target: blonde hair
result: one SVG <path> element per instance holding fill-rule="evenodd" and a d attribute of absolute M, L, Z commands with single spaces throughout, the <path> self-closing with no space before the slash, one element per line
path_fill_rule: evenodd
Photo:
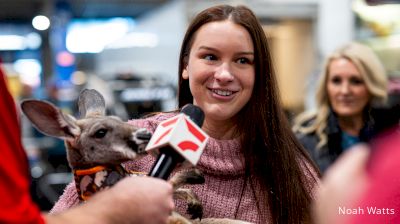
<path fill-rule="evenodd" d="M 330 104 L 326 86 L 328 80 L 329 66 L 332 61 L 336 59 L 344 58 L 352 62 L 356 66 L 362 77 L 371 96 L 371 99 L 368 106 L 374 106 L 385 105 L 387 98 L 387 78 L 385 70 L 382 64 L 372 49 L 362 44 L 356 42 L 352 42 L 339 48 L 332 53 L 325 61 L 322 73 L 320 76 L 319 83 L 317 88 L 316 97 L 317 111 L 305 112 L 296 117 L 294 121 L 295 124 L 293 128 L 294 131 L 306 134 L 315 132 L 319 138 L 317 148 L 320 148 L 327 143 L 327 136 L 324 132 L 327 125 L 327 122 L 330 111 Z M 304 126 L 306 122 L 313 118 L 316 118 L 311 125 Z"/>

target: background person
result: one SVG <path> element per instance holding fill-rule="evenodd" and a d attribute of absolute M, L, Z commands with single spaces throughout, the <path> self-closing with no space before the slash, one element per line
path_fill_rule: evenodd
<path fill-rule="evenodd" d="M 386 109 L 382 107 L 385 103 L 387 98 L 387 77 L 383 66 L 372 50 L 368 47 L 359 43 L 353 42 L 340 47 L 327 58 L 316 93 L 316 101 L 317 107 L 315 111 L 311 112 L 307 111 L 300 115 L 295 119 L 294 130 L 299 140 L 308 151 L 323 173 L 343 151 L 357 143 L 363 142 L 367 142 L 378 133 L 399 121 L 400 113 L 398 106 L 390 109 Z"/>
<path fill-rule="evenodd" d="M 118 183 L 110 189 L 100 193 L 83 205 L 56 215 L 41 214 L 37 206 L 32 200 L 29 189 L 30 185 L 29 166 L 25 151 L 22 146 L 18 119 L 15 104 L 12 97 L 7 89 L 5 77 L 0 67 L 0 150 L 1 154 L 0 159 L 0 223 L 5 224 L 70 223 L 166 223 L 174 207 L 172 199 L 172 186 L 164 181 L 153 178 L 126 178 Z"/>
<path fill-rule="evenodd" d="M 227 218 L 243 220 L 258 223 L 306 223 L 311 220 L 310 207 L 313 197 L 313 191 L 318 182 L 318 172 L 292 132 L 281 106 L 279 99 L 275 74 L 272 68 L 272 61 L 266 37 L 261 25 L 251 10 L 244 6 L 220 5 L 206 9 L 198 14 L 189 25 L 182 44 L 179 62 L 179 85 L 178 94 L 179 108 L 190 102 L 200 107 L 205 112 L 205 120 L 202 128 L 211 137 L 197 166 L 205 176 L 205 184 L 198 186 L 190 186 L 198 196 L 204 207 L 204 217 Z M 75 187 L 72 182 L 51 211 L 58 212 L 75 205 L 79 202 Z M 135 126 L 144 127 L 153 132 L 161 121 L 176 115 L 175 113 L 160 113 L 149 118 L 129 121 Z M 150 155 L 140 160 L 126 163 L 126 168 L 136 171 L 149 171 L 156 160 Z M 185 215 L 185 204 L 176 201 L 177 211 Z"/>

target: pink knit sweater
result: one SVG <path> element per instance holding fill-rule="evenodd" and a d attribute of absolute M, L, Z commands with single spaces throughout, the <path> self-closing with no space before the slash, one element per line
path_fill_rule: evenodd
<path fill-rule="evenodd" d="M 263 208 L 260 215 L 257 210 L 256 200 L 251 189 L 250 183 L 244 183 L 244 158 L 240 150 L 240 144 L 238 139 L 228 140 L 219 140 L 210 138 L 197 166 L 203 173 L 205 177 L 205 184 L 200 185 L 186 186 L 193 189 L 201 201 L 204 209 L 204 213 L 203 218 L 211 217 L 218 218 L 229 218 L 243 220 L 255 223 L 262 223 L 262 220 L 271 220 L 268 207 Z M 74 183 L 70 183 L 66 188 L 63 194 L 53 208 L 50 213 L 57 213 L 78 204 L 79 202 Z M 161 121 L 173 116 L 175 114 L 160 114 L 146 119 L 141 119 L 129 121 L 130 124 L 140 127 L 144 127 L 153 132 Z M 128 170 L 149 172 L 156 159 L 151 156 L 147 156 L 137 161 L 131 161 L 124 164 Z M 181 201 L 176 201 L 176 210 L 181 214 L 186 214 L 186 204 Z M 260 191 L 259 185 L 254 185 L 255 191 Z M 309 192 L 313 192 L 312 186 Z"/>

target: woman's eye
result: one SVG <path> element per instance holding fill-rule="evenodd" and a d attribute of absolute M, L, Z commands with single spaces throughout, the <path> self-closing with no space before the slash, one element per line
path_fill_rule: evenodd
<path fill-rule="evenodd" d="M 249 64 L 250 62 L 250 60 L 246 58 L 239 58 L 237 61 L 237 63 L 242 64 Z"/>
<path fill-rule="evenodd" d="M 340 84 L 341 83 L 341 79 L 337 77 L 335 77 L 331 79 L 331 82 L 335 84 Z"/>
<path fill-rule="evenodd" d="M 354 85 L 360 85 L 364 83 L 365 82 L 361 79 L 357 78 L 352 78 L 351 80 L 350 78 L 350 83 Z"/>
<path fill-rule="evenodd" d="M 206 60 L 212 61 L 217 59 L 216 56 L 212 55 L 205 55 L 203 58 Z"/>
<path fill-rule="evenodd" d="M 105 137 L 105 134 L 106 136 L 108 130 L 106 129 L 99 129 L 99 130 L 95 132 L 94 137 L 96 138 L 100 138 L 98 139 Z"/>

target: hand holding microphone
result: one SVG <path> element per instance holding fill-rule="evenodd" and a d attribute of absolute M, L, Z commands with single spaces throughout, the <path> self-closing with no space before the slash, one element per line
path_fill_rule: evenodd
<path fill-rule="evenodd" d="M 146 151 L 158 150 L 159 155 L 149 174 L 149 176 L 161 178 L 167 180 L 173 169 L 180 163 L 184 162 L 185 160 L 189 162 L 193 165 L 196 165 L 205 147 L 209 137 L 201 128 L 204 118 L 204 113 L 200 108 L 191 104 L 187 104 L 182 109 L 180 114 L 162 122 L 158 126 L 146 148 Z"/>

